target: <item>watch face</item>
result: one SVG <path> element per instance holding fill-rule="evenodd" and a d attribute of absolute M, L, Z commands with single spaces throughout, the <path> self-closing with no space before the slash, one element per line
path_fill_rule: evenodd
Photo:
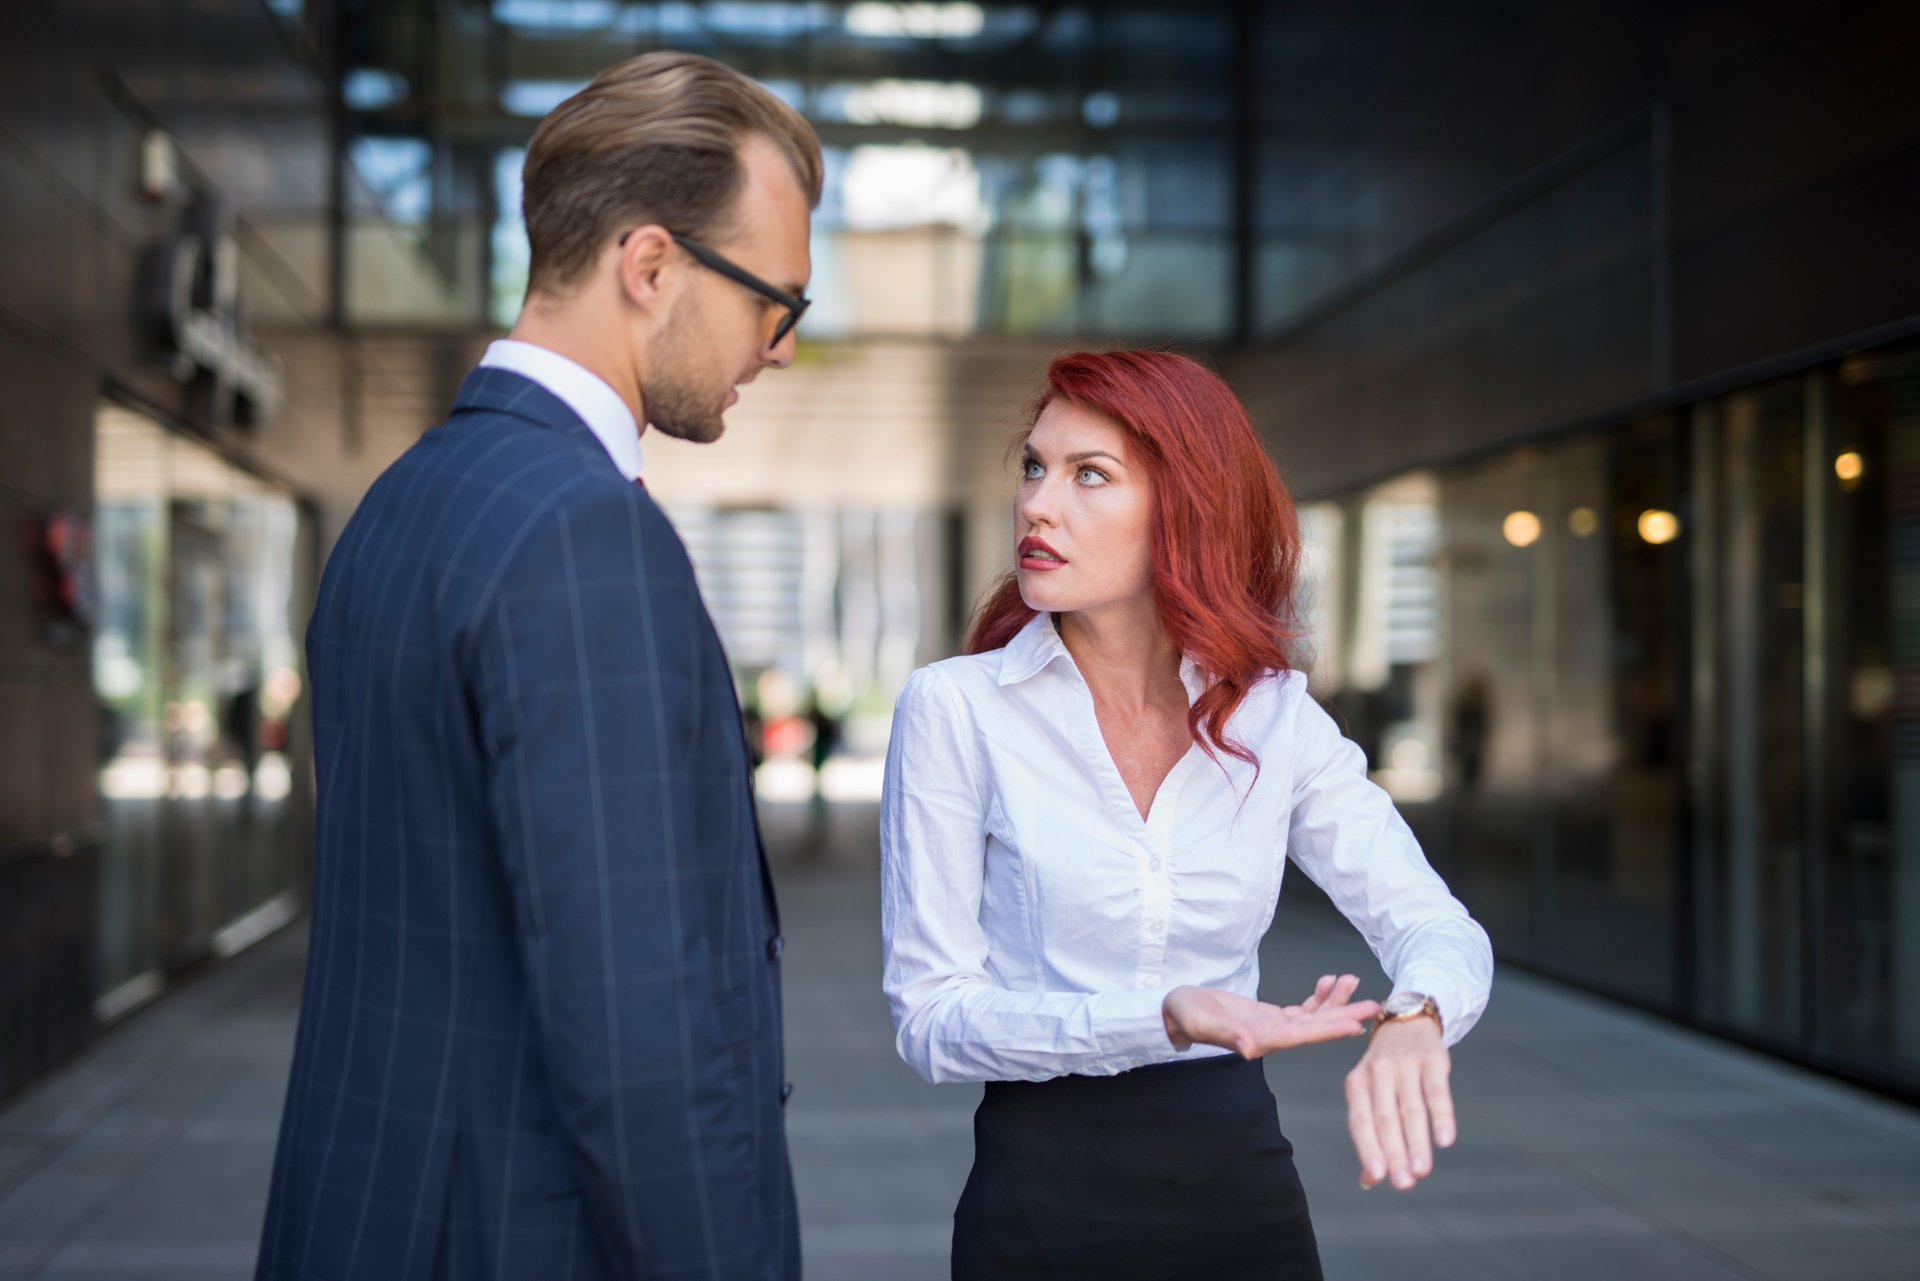
<path fill-rule="evenodd" d="M 1428 998 L 1421 993 L 1401 992 L 1391 995 L 1381 1006 L 1382 1013 L 1390 1017 L 1409 1015 L 1421 1010 L 1424 1006 Z"/>

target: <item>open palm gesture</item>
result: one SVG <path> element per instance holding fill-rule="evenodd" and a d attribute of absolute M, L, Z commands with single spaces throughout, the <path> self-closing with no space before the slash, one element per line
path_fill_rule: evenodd
<path fill-rule="evenodd" d="M 1364 1021 L 1378 1016 L 1378 1004 L 1373 1001 L 1351 1001 L 1360 980 L 1352 974 L 1321 977 L 1312 995 L 1298 1005 L 1280 1006 L 1212 988 L 1186 986 L 1175 989 L 1163 1002 L 1163 1016 L 1171 1043 L 1182 1051 L 1197 1042 L 1229 1049 L 1250 1061 L 1277 1050 L 1363 1034 Z"/>

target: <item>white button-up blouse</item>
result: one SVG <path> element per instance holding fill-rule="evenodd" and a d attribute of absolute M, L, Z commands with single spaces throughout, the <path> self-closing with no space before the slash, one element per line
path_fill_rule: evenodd
<path fill-rule="evenodd" d="M 1435 873 L 1387 796 L 1366 777 L 1363 757 L 1292 673 L 1258 683 L 1229 722 L 1229 736 L 1254 750 L 1260 770 L 1222 753 L 1218 765 L 1195 746 L 1172 768 L 1143 822 L 1103 741 L 1090 691 L 1047 613 L 1039 614 L 1002 650 L 946 660 L 916 671 L 899 696 L 886 766 L 881 825 L 884 983 L 903 1059 L 928 1081 L 1041 1080 L 1068 1074 L 1105 1075 L 1152 1063 L 1228 1052 L 1205 1044 L 1177 1053 L 1166 1036 L 1161 1005 L 1172 988 L 1193 984 L 1257 995 L 1257 946 L 1272 918 L 1288 856 L 1321 886 L 1366 939 L 1396 988 L 1433 996 L 1450 1045 L 1472 1028 L 1488 1000 L 1493 962 L 1488 937 Z M 1188 659 L 1180 670 L 1191 699 L 1204 690 L 1203 677 Z"/>

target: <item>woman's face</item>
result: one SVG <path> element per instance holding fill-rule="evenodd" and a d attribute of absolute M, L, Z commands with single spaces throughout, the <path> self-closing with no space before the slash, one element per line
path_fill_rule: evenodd
<path fill-rule="evenodd" d="M 1013 504 L 1019 589 L 1026 604 L 1037 611 L 1072 613 L 1150 601 L 1153 492 L 1126 434 L 1110 417 L 1057 399 L 1041 413 L 1024 447 L 1021 478 Z"/>

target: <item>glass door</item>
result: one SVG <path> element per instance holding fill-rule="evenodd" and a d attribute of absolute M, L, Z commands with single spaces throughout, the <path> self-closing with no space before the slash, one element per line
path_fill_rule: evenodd
<path fill-rule="evenodd" d="M 100 568 L 100 623 L 94 640 L 94 676 L 101 721 L 100 792 L 108 829 L 100 898 L 101 1018 L 110 1020 L 160 991 L 163 975 L 207 955 L 235 951 L 293 914 L 295 888 L 305 876 L 310 810 L 310 766 L 296 725 L 305 693 L 297 641 L 311 595 L 311 531 L 291 495 L 234 467 L 213 451 L 121 406 L 98 412 L 95 528 Z"/>
<path fill-rule="evenodd" d="M 165 717 L 169 800 L 166 829 L 166 890 L 161 927 L 163 953 L 173 967 L 191 963 L 211 950 L 212 934 L 228 914 L 223 871 L 233 834 L 228 810 L 234 792 L 245 793 L 246 781 L 225 768 L 227 742 L 220 714 L 223 677 L 228 658 L 222 621 L 227 611 L 223 540 L 196 504 L 177 500 L 170 505 L 167 675 Z"/>
<path fill-rule="evenodd" d="M 1830 1054 L 1920 1075 L 1920 696 L 1920 464 L 1920 346 L 1851 356 L 1820 387 L 1821 403 L 1809 463 L 1829 537 L 1819 557 L 1827 585 L 1822 643 L 1820 801 L 1815 811 L 1820 833 L 1812 1009 L 1816 1012 L 1815 1041 Z"/>
<path fill-rule="evenodd" d="M 158 928 L 168 770 L 163 720 L 167 609 L 164 594 L 167 559 L 168 439 L 162 428 L 141 416 L 108 405 L 97 416 L 94 533 L 97 569 L 98 610 L 92 662 L 100 729 L 99 791 L 107 835 L 102 854 L 99 943 L 101 1017 L 109 1020 L 160 991 Z"/>
<path fill-rule="evenodd" d="M 1558 444 L 1549 450 L 1541 540 L 1546 565 L 1542 661 L 1549 670 L 1544 728 L 1552 870 L 1544 962 L 1597 988 L 1666 1006 L 1674 1003 L 1682 799 L 1678 768 L 1684 725 L 1686 541 L 1692 534 L 1682 514 L 1682 438 L 1674 421 L 1658 417 Z"/>
<path fill-rule="evenodd" d="M 1744 390 L 1702 409 L 1694 436 L 1711 547 L 1705 606 L 1697 613 L 1699 656 L 1695 717 L 1709 747 L 1696 829 L 1698 1001 L 1702 1015 L 1752 1034 L 1794 1042 L 1804 1035 L 1802 1000 L 1806 953 L 1807 635 L 1806 383 L 1796 378 Z"/>

